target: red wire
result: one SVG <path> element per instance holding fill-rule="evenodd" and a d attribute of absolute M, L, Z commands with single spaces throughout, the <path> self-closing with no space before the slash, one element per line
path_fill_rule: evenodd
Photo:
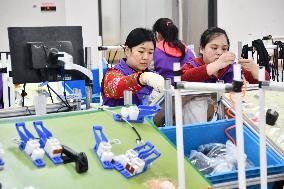
<path fill-rule="evenodd" d="M 230 130 L 236 127 L 236 125 L 232 125 L 234 126 L 231 126 L 225 129 L 224 132 L 227 137 L 232 141 L 232 143 L 236 145 L 236 141 L 234 139 L 228 132 Z M 232 113 L 230 108 L 225 107 L 228 109 L 226 110 L 227 116 L 226 114 L 226 118 L 227 120 L 229 115 L 230 116 L 233 118 L 235 117 Z M 235 102 L 233 98 L 231 97 L 235 94 L 233 93 L 229 93 L 229 98 L 231 101 L 233 105 L 234 108 L 235 106 Z M 241 95 L 243 98 L 246 94 L 246 85 L 244 82 L 244 88 L 243 86 Z"/>
<path fill-rule="evenodd" d="M 236 125 L 232 125 L 234 126 L 231 126 L 225 129 L 224 132 L 227 137 L 232 141 L 232 143 L 236 145 L 236 141 L 234 139 L 228 132 L 230 130 L 236 127 Z"/>

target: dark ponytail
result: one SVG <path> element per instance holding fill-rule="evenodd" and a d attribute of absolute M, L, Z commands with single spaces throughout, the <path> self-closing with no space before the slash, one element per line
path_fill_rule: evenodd
<path fill-rule="evenodd" d="M 172 20 L 168 18 L 161 18 L 157 20 L 153 26 L 153 32 L 159 32 L 162 36 L 164 39 L 164 43 L 166 42 L 173 46 L 174 47 L 179 48 L 182 53 L 181 59 L 183 59 L 185 55 L 185 46 L 178 38 L 178 29 L 174 24 Z"/>

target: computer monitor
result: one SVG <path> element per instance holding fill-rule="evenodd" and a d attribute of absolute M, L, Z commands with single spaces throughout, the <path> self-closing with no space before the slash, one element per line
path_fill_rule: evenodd
<path fill-rule="evenodd" d="M 64 65 L 58 59 L 58 52 L 65 52 L 73 56 L 73 63 L 81 66 L 86 67 L 84 60 L 84 54 L 82 32 L 82 26 L 50 26 L 46 27 L 8 27 L 8 33 L 11 57 L 13 84 L 34 83 L 49 81 L 76 80 L 81 80 L 86 78 L 81 74 L 69 70 L 67 71 L 63 69 Z"/>

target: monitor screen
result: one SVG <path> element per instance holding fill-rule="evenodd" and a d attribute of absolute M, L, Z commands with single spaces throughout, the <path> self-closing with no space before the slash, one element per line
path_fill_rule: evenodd
<path fill-rule="evenodd" d="M 73 63 L 81 66 L 86 67 L 84 60 L 84 54 L 82 32 L 82 26 L 51 26 L 47 27 L 9 27 L 8 32 L 9 42 L 11 57 L 13 84 L 31 83 L 35 83 L 49 81 L 76 80 L 85 79 L 82 75 L 75 72 L 64 70 L 62 62 L 58 61 L 58 52 L 65 52 L 73 56 Z"/>

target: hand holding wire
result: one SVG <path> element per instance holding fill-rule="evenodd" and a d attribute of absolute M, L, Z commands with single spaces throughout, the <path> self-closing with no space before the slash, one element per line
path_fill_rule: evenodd
<path fill-rule="evenodd" d="M 217 61 L 218 63 L 219 69 L 225 68 L 226 67 L 231 64 L 233 64 L 236 57 L 236 55 L 234 53 L 230 52 L 226 52 L 222 54 Z"/>
<path fill-rule="evenodd" d="M 241 59 L 238 61 L 242 68 L 243 69 L 247 71 L 251 72 L 251 73 L 253 77 L 253 78 L 258 80 L 258 74 L 259 68 L 258 64 L 253 61 L 254 60 L 248 59 Z"/>
<path fill-rule="evenodd" d="M 258 66 L 253 60 L 249 59 L 239 59 L 238 62 L 241 66 L 242 68 L 246 70 L 251 72 L 257 69 L 258 71 Z"/>

